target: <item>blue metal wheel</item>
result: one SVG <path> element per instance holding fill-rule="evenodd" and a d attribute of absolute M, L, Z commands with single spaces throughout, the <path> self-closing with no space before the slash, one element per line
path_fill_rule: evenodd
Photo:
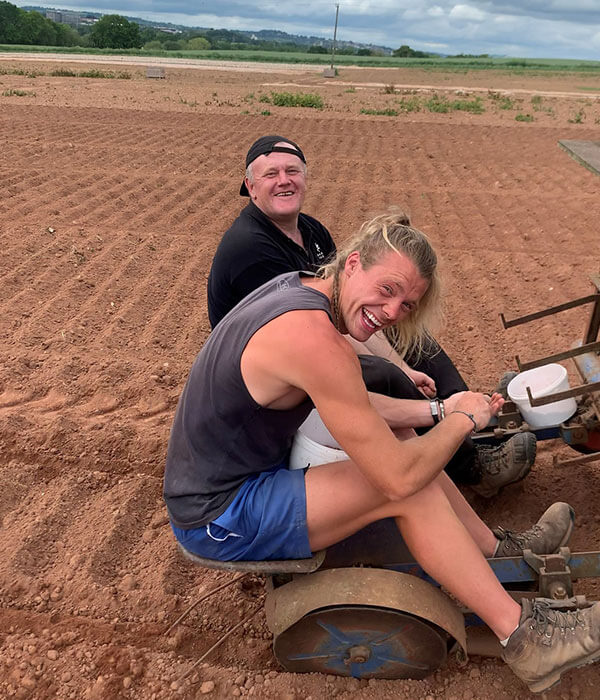
<path fill-rule="evenodd" d="M 367 606 L 347 605 L 324 608 L 310 612 L 276 637 L 274 641 L 274 654 L 281 665 L 290 672 L 315 672 L 359 678 L 373 678 L 396 679 L 404 678 L 421 679 L 431 674 L 446 662 L 449 647 L 454 641 L 446 632 L 427 620 L 396 609 Z"/>

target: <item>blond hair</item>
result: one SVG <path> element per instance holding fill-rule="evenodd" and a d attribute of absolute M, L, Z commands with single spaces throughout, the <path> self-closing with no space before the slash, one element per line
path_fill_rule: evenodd
<path fill-rule="evenodd" d="M 333 291 L 332 308 L 335 317 L 338 313 L 339 279 L 349 255 L 353 252 L 358 251 L 363 269 L 367 269 L 378 262 L 391 250 L 406 257 L 412 261 L 421 277 L 429 283 L 427 289 L 413 311 L 396 324 L 385 329 L 384 333 L 391 344 L 401 357 L 409 354 L 414 358 L 420 357 L 426 347 L 435 346 L 432 335 L 441 320 L 441 283 L 437 266 L 437 256 L 427 236 L 411 226 L 409 217 L 403 213 L 380 215 L 363 224 L 358 234 L 350 239 L 342 249 L 338 251 L 334 260 L 320 268 L 317 274 L 324 279 L 333 277 Z"/>

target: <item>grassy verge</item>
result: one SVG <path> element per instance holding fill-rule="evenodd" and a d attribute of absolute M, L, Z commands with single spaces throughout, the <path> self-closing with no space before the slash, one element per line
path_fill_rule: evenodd
<path fill-rule="evenodd" d="M 334 62 L 338 66 L 359 66 L 401 68 L 416 68 L 439 71 L 462 72 L 473 70 L 499 70 L 514 73 L 562 73 L 566 72 L 585 73 L 598 73 L 600 69 L 600 61 L 587 61 L 571 59 L 482 58 L 403 58 L 388 56 L 353 56 L 337 55 Z M 0 45 L 0 51 L 11 52 L 57 53 L 88 55 L 124 55 L 231 61 L 273 62 L 282 63 L 301 63 L 328 66 L 331 60 L 329 55 L 288 52 L 276 52 L 241 50 L 167 51 L 148 51 L 141 49 L 97 49 L 85 47 L 53 47 L 22 45 Z"/>

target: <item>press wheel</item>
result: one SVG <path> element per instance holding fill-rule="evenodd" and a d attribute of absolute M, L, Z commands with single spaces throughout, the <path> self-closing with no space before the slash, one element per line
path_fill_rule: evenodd
<path fill-rule="evenodd" d="M 449 644 L 455 642 L 446 632 L 431 622 L 406 612 L 389 608 L 355 605 L 341 605 L 318 609 L 308 613 L 274 639 L 274 654 L 281 665 L 289 672 L 315 672 L 360 678 L 375 678 L 398 679 L 404 678 L 421 679 L 429 675 L 446 662 Z"/>

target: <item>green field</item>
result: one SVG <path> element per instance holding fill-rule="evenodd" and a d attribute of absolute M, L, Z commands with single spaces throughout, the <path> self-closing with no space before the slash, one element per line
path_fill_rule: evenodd
<path fill-rule="evenodd" d="M 497 70 L 528 73 L 532 72 L 555 73 L 596 73 L 600 75 L 600 61 L 587 61 L 571 59 L 483 58 L 400 58 L 388 56 L 359 56 L 335 55 L 335 66 L 357 66 L 399 68 L 409 68 L 414 67 L 427 70 L 454 72 L 465 72 L 473 70 Z M 0 51 L 5 52 L 68 53 L 75 54 L 156 56 L 160 57 L 230 61 L 275 62 L 282 63 L 300 63 L 320 65 L 330 65 L 331 56 L 320 54 L 239 50 L 171 51 L 148 51 L 141 49 L 99 49 L 79 47 L 49 47 L 25 45 L 0 45 Z"/>

